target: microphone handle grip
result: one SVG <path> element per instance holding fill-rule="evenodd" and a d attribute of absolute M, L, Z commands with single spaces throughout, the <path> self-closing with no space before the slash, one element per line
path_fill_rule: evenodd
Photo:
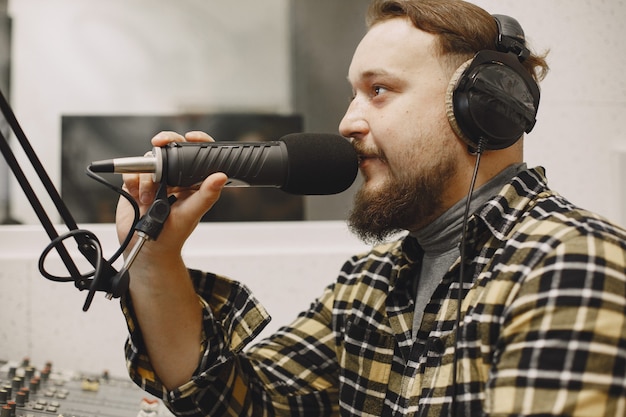
<path fill-rule="evenodd" d="M 189 186 L 199 183 L 212 174 L 218 172 L 224 172 L 232 182 L 226 185 L 281 187 L 288 179 L 288 162 L 286 145 L 280 141 L 266 142 L 173 142 L 162 148 L 160 153 L 163 160 L 163 166 L 166 181 L 168 186 Z"/>

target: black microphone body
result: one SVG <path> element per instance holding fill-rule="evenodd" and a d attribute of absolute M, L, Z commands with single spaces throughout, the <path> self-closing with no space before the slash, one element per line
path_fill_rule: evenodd
<path fill-rule="evenodd" d="M 162 172 L 168 185 L 173 186 L 189 186 L 199 183 L 211 174 L 217 172 L 223 172 L 231 179 L 229 186 L 280 186 L 288 174 L 287 151 L 285 145 L 280 142 L 255 143 L 229 142 L 210 143 L 174 142 L 163 148 L 157 148 L 152 151 L 160 154 L 163 161 L 163 167 Z M 157 174 L 154 180 L 158 181 L 162 179 Z"/>
<path fill-rule="evenodd" d="M 190 186 L 200 182 L 213 173 L 224 172 L 229 178 L 228 186 L 276 187 L 293 194 L 316 195 L 336 194 L 345 190 L 353 183 L 358 171 L 358 158 L 351 144 L 344 137 L 328 134 L 290 134 L 277 141 L 261 142 L 172 142 L 166 146 L 153 148 L 152 153 L 142 157 L 121 158 L 93 162 L 90 167 L 95 172 L 138 173 L 142 172 L 153 173 L 155 182 L 165 181 L 169 186 Z"/>

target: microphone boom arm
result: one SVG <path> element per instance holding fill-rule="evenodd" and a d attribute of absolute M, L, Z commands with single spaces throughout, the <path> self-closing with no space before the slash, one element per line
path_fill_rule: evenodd
<path fill-rule="evenodd" d="M 119 297 L 128 289 L 128 281 L 120 276 L 112 265 L 116 256 L 107 261 L 103 258 L 99 242 L 95 235 L 87 230 L 79 229 L 75 220 L 65 204 L 29 142 L 4 94 L 0 90 L 0 110 L 5 121 L 20 145 L 50 198 L 54 204 L 61 219 L 68 229 L 67 233 L 59 235 L 56 228 L 21 167 L 9 143 L 9 131 L 0 130 L 0 151 L 27 198 L 30 204 L 51 241 L 40 256 L 39 263 L 40 272 L 47 278 L 59 282 L 65 282 L 74 281 L 75 287 L 80 290 L 90 290 L 83 306 L 83 311 L 87 311 L 91 303 L 95 291 L 106 291 L 113 297 Z M 64 245 L 63 241 L 72 236 L 76 242 L 79 251 L 95 269 L 91 274 L 82 274 Z M 44 259 L 52 249 L 56 250 L 70 275 L 66 278 L 53 276 L 44 269 Z"/>

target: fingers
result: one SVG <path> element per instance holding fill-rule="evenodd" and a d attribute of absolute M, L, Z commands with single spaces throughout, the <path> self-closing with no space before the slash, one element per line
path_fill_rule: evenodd
<path fill-rule="evenodd" d="M 146 205 L 151 204 L 155 197 L 159 185 L 154 183 L 152 174 L 131 174 L 129 175 L 124 175 L 124 182 L 130 193 L 141 205 Z M 172 131 L 161 131 L 151 139 L 151 144 L 156 147 L 162 147 L 171 142 L 198 141 L 214 141 L 206 132 L 194 131 L 188 133 L 184 136 Z"/>
<path fill-rule="evenodd" d="M 156 191 L 158 187 L 158 184 L 153 182 L 152 174 L 124 174 L 123 177 L 124 187 L 129 194 L 142 205 L 148 205 L 152 203 L 155 197 Z"/>
<path fill-rule="evenodd" d="M 172 131 L 163 131 L 160 132 L 152 138 L 151 142 L 153 146 L 161 147 L 166 145 L 171 142 L 182 142 L 186 141 L 193 142 L 214 142 L 214 140 L 211 136 L 204 132 L 200 131 L 193 131 L 187 132 L 184 136 Z"/>
<path fill-rule="evenodd" d="M 215 203 L 220 198 L 221 192 L 228 179 L 224 173 L 216 173 L 211 175 L 200 184 L 193 187 L 168 187 L 168 193 L 177 196 L 176 202 L 172 207 L 172 211 L 162 231 L 162 236 L 165 236 L 155 248 L 165 249 L 169 251 L 172 247 L 177 248 L 181 247 L 203 216 Z M 148 173 L 142 174 L 123 174 L 124 188 L 139 204 L 140 215 L 144 214 L 153 203 L 160 184 L 153 181 L 153 174 Z M 165 146 L 171 142 L 205 142 L 214 140 L 208 134 L 198 131 L 188 132 L 183 136 L 174 132 L 163 131 L 151 138 L 153 146 Z M 121 200 L 116 213 L 116 221 L 120 240 L 124 239 L 128 228 L 132 226 L 133 217 L 130 204 Z"/>
<path fill-rule="evenodd" d="M 139 198 L 139 202 L 143 205 L 147 205 L 152 203 L 155 198 L 156 192 L 158 188 L 159 184 L 154 182 L 152 174 L 139 174 L 139 192 L 138 194 Z"/>
<path fill-rule="evenodd" d="M 175 132 L 169 131 L 162 131 L 155 135 L 151 140 L 152 145 L 156 147 L 161 147 L 166 145 L 171 142 L 182 142 L 186 139 L 181 135 Z"/>
<path fill-rule="evenodd" d="M 150 205 L 154 200 L 159 184 L 153 182 L 153 174 L 145 173 L 147 174 L 123 174 L 124 185 L 128 192 L 142 205 Z M 162 147 L 171 142 L 213 142 L 214 140 L 211 136 L 204 132 L 200 131 L 193 131 L 187 132 L 184 136 L 178 133 L 171 131 L 161 131 L 151 139 L 152 145 L 156 147 Z M 221 180 L 218 180 L 215 186 L 215 190 L 221 190 L 224 184 L 220 185 Z M 211 185 L 205 190 L 213 189 Z M 216 195 L 219 197 L 219 193 Z"/>
<path fill-rule="evenodd" d="M 135 174 L 122 174 L 123 184 L 123 189 L 127 192 L 136 200 L 138 200 L 139 190 L 139 175 Z"/>
<path fill-rule="evenodd" d="M 216 202 L 219 198 L 228 178 L 224 173 L 215 173 L 206 178 L 202 183 L 196 192 L 189 191 L 190 195 L 192 193 L 194 194 L 188 199 L 186 208 L 190 217 L 199 220 Z"/>
<path fill-rule="evenodd" d="M 214 140 L 211 136 L 204 132 L 200 131 L 190 131 L 192 132 L 187 132 L 185 135 L 185 139 L 190 142 L 214 142 Z"/>

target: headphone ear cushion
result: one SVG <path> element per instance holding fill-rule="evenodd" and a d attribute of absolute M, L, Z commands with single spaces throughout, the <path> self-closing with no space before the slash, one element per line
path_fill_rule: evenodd
<path fill-rule="evenodd" d="M 494 150 L 503 149 L 512 145 L 526 133 L 530 132 L 535 124 L 540 94 L 538 86 L 532 77 L 519 62 L 518 57 L 510 53 L 505 53 L 489 50 L 482 50 L 469 61 L 461 65 L 453 75 L 448 85 L 445 100 L 446 111 L 450 124 L 457 135 L 472 148 L 477 148 L 482 140 L 484 149 Z"/>
<path fill-rule="evenodd" d="M 474 147 L 478 146 L 462 130 L 457 121 L 455 116 L 453 96 L 458 83 L 467 69 L 471 64 L 473 59 L 469 59 L 458 67 L 452 76 L 448 85 L 445 96 L 445 110 L 450 125 L 455 134 L 468 145 Z"/>

